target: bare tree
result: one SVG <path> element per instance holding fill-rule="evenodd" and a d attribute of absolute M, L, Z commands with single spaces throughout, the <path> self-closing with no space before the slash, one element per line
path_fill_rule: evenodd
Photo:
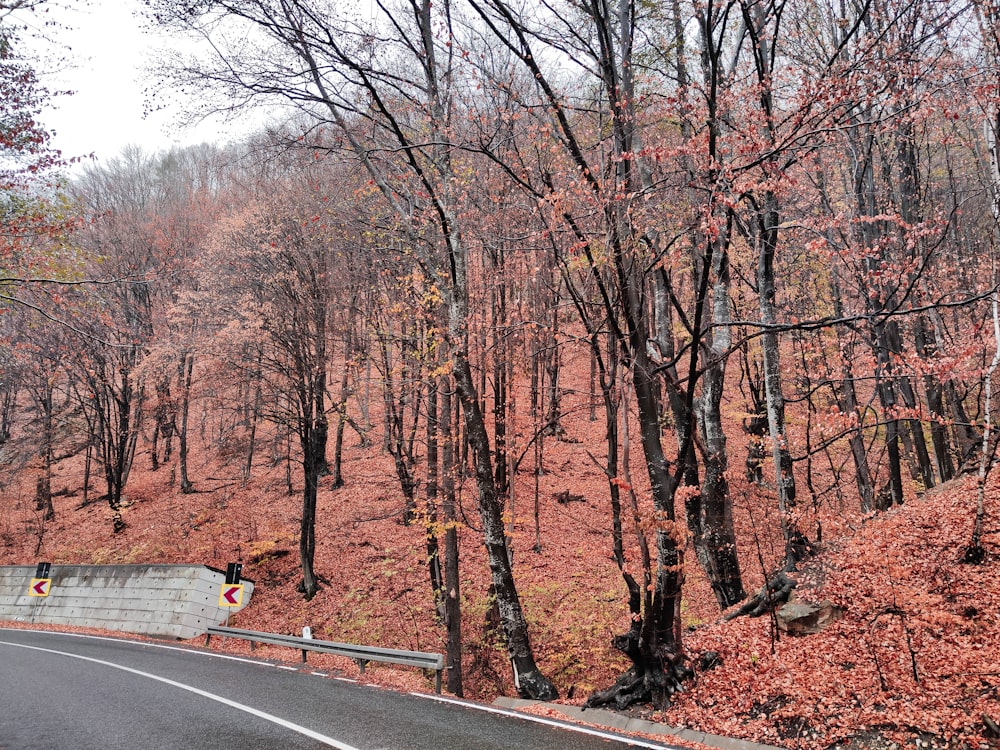
<path fill-rule="evenodd" d="M 157 21 L 210 38 L 219 54 L 212 65 L 175 66 L 174 73 L 200 86 L 217 87 L 235 95 L 226 106 L 237 107 L 249 97 L 273 97 L 307 111 L 313 123 L 331 126 L 340 142 L 353 153 L 396 214 L 399 226 L 432 274 L 440 274 L 453 372 L 465 419 L 466 433 L 473 456 L 487 552 L 516 685 L 524 696 L 552 698 L 556 690 L 535 664 L 503 534 L 502 512 L 493 470 L 489 438 L 469 357 L 468 326 L 468 264 L 452 184 L 456 177 L 449 144 L 456 81 L 451 6 L 413 0 L 398 10 L 378 6 L 379 29 L 335 14 L 330 4 L 300 0 L 199 3 L 193 7 L 149 0 L 150 15 Z M 225 32 L 236 27 L 246 32 L 240 45 L 226 43 Z"/>

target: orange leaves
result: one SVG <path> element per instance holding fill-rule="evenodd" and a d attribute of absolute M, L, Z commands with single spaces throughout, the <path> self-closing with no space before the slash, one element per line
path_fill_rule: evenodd
<path fill-rule="evenodd" d="M 632 485 L 623 478 L 619 477 L 614 477 L 609 481 L 614 485 L 626 491 L 632 491 L 633 488 Z"/>

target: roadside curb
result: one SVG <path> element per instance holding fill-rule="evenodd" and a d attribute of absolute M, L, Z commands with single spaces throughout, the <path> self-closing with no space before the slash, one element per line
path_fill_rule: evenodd
<path fill-rule="evenodd" d="M 721 750 L 784 750 L 783 748 L 737 739 L 714 735 L 683 728 L 677 728 L 641 719 L 630 717 L 611 711 L 593 708 L 584 710 L 578 706 L 504 697 L 499 697 L 492 704 L 496 706 L 515 710 L 536 705 L 541 705 L 565 715 L 569 720 L 582 722 L 625 732 L 639 732 L 651 735 L 662 735 L 666 737 L 674 737 L 703 744 Z"/>

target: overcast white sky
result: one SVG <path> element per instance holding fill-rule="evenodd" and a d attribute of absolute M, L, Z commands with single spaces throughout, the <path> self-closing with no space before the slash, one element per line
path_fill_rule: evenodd
<path fill-rule="evenodd" d="M 156 49 L 166 42 L 142 32 L 136 0 L 90 0 L 89 7 L 81 9 L 52 6 L 51 12 L 66 29 L 56 33 L 56 38 L 70 49 L 67 54 L 73 63 L 72 68 L 45 76 L 44 68 L 39 71 L 49 89 L 72 89 L 76 94 L 58 98 L 41 117 L 44 126 L 55 131 L 54 144 L 66 158 L 94 154 L 103 161 L 117 156 L 125 146 L 134 144 L 150 151 L 205 141 L 225 142 L 234 138 L 233 127 L 219 122 L 203 123 L 196 128 L 181 129 L 176 124 L 178 108 L 169 108 L 144 119 L 144 90 L 152 84 L 144 78 L 143 67 Z"/>

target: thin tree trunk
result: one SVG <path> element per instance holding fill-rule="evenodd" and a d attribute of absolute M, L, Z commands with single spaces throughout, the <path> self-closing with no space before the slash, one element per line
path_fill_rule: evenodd
<path fill-rule="evenodd" d="M 447 690 L 458 697 L 463 697 L 463 683 L 461 621 L 461 580 L 459 572 L 459 550 L 454 479 L 456 468 L 455 434 L 452 428 L 452 398 L 453 386 L 449 379 L 444 378 L 440 386 L 442 419 L 440 423 L 442 446 L 442 488 L 444 497 L 442 504 L 444 527 L 444 572 L 445 592 L 444 603 L 445 613 L 444 620 L 447 633 Z"/>
<path fill-rule="evenodd" d="M 834 388 L 841 414 L 857 416 L 857 426 L 848 433 L 848 440 L 855 468 L 855 482 L 858 488 L 861 509 L 865 514 L 875 509 L 876 495 L 863 434 L 865 420 L 857 396 L 853 363 L 855 347 L 855 340 L 840 326 L 836 326 L 835 330 L 840 354 L 840 386 Z M 831 286 L 834 315 L 838 318 L 844 318 L 843 301 L 839 279 L 836 272 L 831 275 Z M 832 213 L 833 210 L 821 175 L 819 187 L 825 208 Z"/>
<path fill-rule="evenodd" d="M 597 393 L 596 394 L 597 374 L 597 354 L 592 347 L 591 351 L 590 362 L 589 395 L 588 401 L 589 411 L 589 421 L 596 421 Z"/>
<path fill-rule="evenodd" d="M 927 370 L 923 378 L 925 395 L 931 416 L 930 430 L 937 471 L 942 482 L 950 481 L 955 475 L 955 469 L 947 426 L 947 420 L 944 404 L 944 390 L 937 376 Z M 932 361 L 939 351 L 934 330 L 926 316 L 919 316 L 914 325 L 914 338 L 917 352 L 923 361 Z"/>
<path fill-rule="evenodd" d="M 2 385 L 2 395 L 0 395 L 0 445 L 6 443 L 10 438 L 18 391 L 17 383 L 7 382 L 6 378 Z"/>
<path fill-rule="evenodd" d="M 428 385 L 426 408 L 426 478 L 425 495 L 426 499 L 425 528 L 428 569 L 435 610 L 441 620 L 445 620 L 445 593 L 437 532 L 438 472 L 438 438 L 440 431 L 438 420 L 438 383 L 433 378 Z"/>
<path fill-rule="evenodd" d="M 188 457 L 189 453 L 188 436 L 188 423 L 190 404 L 191 387 L 193 371 L 194 355 L 186 351 L 182 356 L 180 366 L 181 393 L 178 459 L 180 474 L 180 486 L 182 493 L 189 493 L 193 491 L 193 486 L 188 473 Z"/>
<path fill-rule="evenodd" d="M 693 495 L 686 500 L 688 526 L 693 528 L 693 542 L 698 560 L 706 573 L 720 608 L 724 610 L 746 598 L 737 552 L 727 477 L 728 463 L 726 443 L 721 414 L 721 402 L 731 339 L 728 261 L 724 253 L 717 254 L 716 282 L 714 286 L 713 329 L 709 354 L 702 380 L 703 393 L 698 405 L 697 414 L 705 448 L 705 472 L 699 496 Z"/>
<path fill-rule="evenodd" d="M 913 418 L 908 418 L 903 421 L 907 434 L 908 442 L 912 447 L 915 459 L 915 473 L 922 483 L 925 490 L 934 486 L 935 479 L 931 464 L 930 456 L 927 448 L 921 420 Z M 910 378 L 905 375 L 899 374 L 896 378 L 897 387 L 907 413 L 913 414 L 917 412 L 918 406 L 916 396 Z M 902 343 L 898 323 L 893 320 L 887 327 L 888 341 L 892 349 L 892 358 L 897 360 L 902 358 Z"/>
<path fill-rule="evenodd" d="M 560 367 L 560 360 L 558 304 L 552 304 L 552 323 L 548 354 L 545 360 L 545 370 L 547 375 L 548 405 L 545 417 L 544 429 L 546 434 L 555 436 L 562 435 L 564 430 L 561 424 L 561 396 L 559 383 Z"/>
<path fill-rule="evenodd" d="M 36 510 L 42 512 L 43 521 L 55 519 L 55 511 L 52 499 L 52 478 L 54 430 L 53 397 L 51 380 L 46 379 L 39 394 L 42 417 L 42 475 L 38 480 L 36 488 Z"/>
<path fill-rule="evenodd" d="M 349 395 L 349 368 L 345 362 L 341 378 L 338 401 L 335 408 L 337 415 L 337 424 L 335 429 L 333 459 L 330 469 L 331 473 L 331 487 L 335 489 L 345 486 L 343 471 L 343 448 L 345 428 L 348 421 L 347 410 L 347 403 Z"/>
<path fill-rule="evenodd" d="M 990 449 L 990 435 L 992 424 L 992 377 L 1000 362 L 1000 303 L 995 290 L 991 295 L 991 310 L 996 347 L 994 356 L 987 370 L 984 380 L 984 421 L 983 438 L 979 468 L 977 474 L 977 491 L 976 510 L 970 542 L 963 554 L 964 561 L 974 564 L 981 564 L 986 558 L 986 552 L 982 545 L 983 524 L 985 517 L 985 491 L 986 481 L 992 466 L 992 453 Z M 998 160 L 995 142 L 991 142 L 991 156 L 993 161 L 995 186 L 1000 185 L 1000 171 L 997 167 Z M 1000 225 L 1000 199 L 995 197 L 994 202 L 995 218 Z"/>
<path fill-rule="evenodd" d="M 982 545 L 983 524 L 985 517 L 985 488 L 988 475 L 992 467 L 992 453 L 990 449 L 990 434 L 992 426 L 992 377 L 1000 362 L 1000 301 L 995 286 L 997 277 L 995 259 L 990 277 L 995 287 L 990 296 L 993 327 L 996 349 L 984 379 L 984 423 L 981 454 L 977 478 L 977 495 L 976 510 L 971 539 L 964 553 L 964 561 L 975 564 L 982 563 L 986 557 L 986 552 Z M 984 122 L 984 134 L 990 159 L 990 177 L 992 185 L 991 205 L 994 224 L 993 240 L 996 241 L 996 233 L 1000 225 L 1000 109 Z"/>
<path fill-rule="evenodd" d="M 83 478 L 82 501 L 82 505 L 86 506 L 89 502 L 90 481 L 92 469 L 93 453 L 93 436 L 89 436 L 85 450 L 85 461 Z"/>
<path fill-rule="evenodd" d="M 307 601 L 312 599 L 318 591 L 318 582 L 314 571 L 316 514 L 319 468 L 315 454 L 316 446 L 312 444 L 315 439 L 310 430 L 302 438 L 304 451 L 303 462 L 303 470 L 304 482 L 302 512 L 300 522 L 299 544 L 300 562 L 302 574 L 299 590 Z"/>
<path fill-rule="evenodd" d="M 479 498 L 479 510 L 483 528 L 484 538 L 498 609 L 513 670 L 515 687 L 522 696 L 542 700 L 551 700 L 558 696 L 555 688 L 536 666 L 528 635 L 528 629 L 516 588 L 505 538 L 502 507 L 496 489 L 488 437 L 471 369 L 468 362 L 460 352 L 454 354 L 454 375 L 464 417 L 467 438 L 474 464 Z"/>
<path fill-rule="evenodd" d="M 774 264 L 779 222 L 776 196 L 768 192 L 765 197 L 765 210 L 758 214 L 757 240 L 758 244 L 757 284 L 761 320 L 765 327 L 761 337 L 762 347 L 765 394 L 771 448 L 782 528 L 785 540 L 785 562 L 793 564 L 801 535 L 792 517 L 792 511 L 796 503 L 796 486 L 788 443 L 785 419 L 785 404 L 782 391 L 779 342 L 774 327 L 777 321 L 775 296 L 776 292 Z"/>
<path fill-rule="evenodd" d="M 535 553 L 541 553 L 542 549 L 540 522 L 540 479 L 543 472 L 543 457 L 544 435 L 536 416 L 534 450 L 533 493 L 535 543 L 534 548 Z"/>

